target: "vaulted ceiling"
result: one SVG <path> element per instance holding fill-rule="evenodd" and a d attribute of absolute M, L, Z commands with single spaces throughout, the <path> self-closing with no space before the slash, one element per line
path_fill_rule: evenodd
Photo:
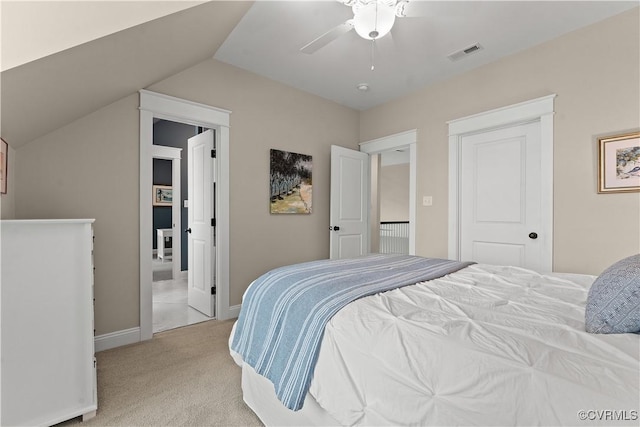
<path fill-rule="evenodd" d="M 19 146 L 107 105 L 212 57 L 238 22 L 253 3 L 238 1 L 213 1 L 146 22 L 1 72 L 2 137 L 15 147 Z M 3 37 L 2 44 L 13 42 Z M 3 13 L 2 20 L 9 18 Z"/>
<path fill-rule="evenodd" d="M 372 45 L 351 31 L 311 54 L 302 53 L 299 49 L 318 36 L 353 17 L 352 9 L 336 1 L 218 1 L 200 2 L 185 1 L 93 2 L 48 2 L 60 5 L 60 9 L 33 4 L 28 16 L 37 16 L 41 19 L 28 19 L 2 0 L 2 15 L 1 134 L 12 146 L 17 147 L 113 102 L 209 58 L 214 58 L 356 109 L 364 110 L 417 89 L 534 46 L 574 30 L 638 6 L 638 1 L 411 1 L 420 17 L 398 18 L 390 34 Z M 446 56 L 479 42 L 482 49 L 458 61 L 452 61 Z M 366 82 L 370 90 L 362 92 L 355 87 Z"/>

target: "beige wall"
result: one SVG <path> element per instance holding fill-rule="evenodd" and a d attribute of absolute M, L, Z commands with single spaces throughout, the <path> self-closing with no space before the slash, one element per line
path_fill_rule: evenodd
<path fill-rule="evenodd" d="M 366 141 L 409 129 L 418 128 L 418 164 L 417 195 L 433 195 L 434 206 L 417 208 L 417 251 L 419 255 L 447 257 L 447 120 L 557 92 L 555 124 L 555 248 L 555 270 L 597 273 L 614 260 L 640 250 L 640 193 L 596 195 L 596 136 L 640 128 L 640 93 L 638 9 L 614 18 L 366 112 L 361 113 L 210 59 L 148 88 L 155 91 L 231 110 L 231 238 L 230 305 L 239 304 L 247 283 L 274 266 L 328 257 L 329 179 L 330 144 L 357 148 L 357 140 Z M 139 326 L 138 239 L 139 117 L 136 93 L 21 147 L 14 156 L 16 218 L 96 217 L 95 267 L 96 327 L 98 335 Z M 312 215 L 270 215 L 268 208 L 268 163 L 270 147 L 313 155 L 314 211 Z"/>
<path fill-rule="evenodd" d="M 19 219 L 38 218 L 95 218 L 94 230 L 95 240 L 94 250 L 95 282 L 95 322 L 97 335 L 139 326 L 139 268 L 138 264 L 139 218 L 138 208 L 139 154 L 139 126 L 138 97 L 136 93 L 23 146 L 17 150 L 16 215 Z"/>
<path fill-rule="evenodd" d="M 640 128 L 640 59 L 639 8 L 630 11 L 489 65 L 360 114 L 360 140 L 369 140 L 414 128 L 418 129 L 417 154 L 418 158 L 417 195 L 434 195 L 433 207 L 417 207 L 417 248 L 418 255 L 447 257 L 447 200 L 448 146 L 446 121 L 555 93 L 554 164 L 554 270 L 597 274 L 617 259 L 640 252 L 640 193 L 622 194 L 597 194 L 597 158 L 596 137 Z"/>
<path fill-rule="evenodd" d="M 10 145 L 8 148 L 7 189 L 7 194 L 0 194 L 0 219 L 13 219 L 15 216 L 15 151 Z"/>
<path fill-rule="evenodd" d="M 409 164 L 398 164 L 396 165 L 390 165 L 381 167 L 379 177 L 380 195 L 379 199 L 380 205 L 380 221 L 409 221 L 409 189 L 410 169 Z"/>
<path fill-rule="evenodd" d="M 240 304 L 242 295 L 248 284 L 261 274 L 274 267 L 296 262 L 329 257 L 329 198 L 330 148 L 332 144 L 358 149 L 358 112 L 214 60 L 209 60 L 150 87 L 154 91 L 231 110 L 230 163 L 231 192 L 230 199 L 230 305 Z M 270 215 L 269 210 L 269 152 L 271 148 L 313 155 L 313 213 L 309 215 Z"/>
<path fill-rule="evenodd" d="M 245 287 L 259 275 L 276 266 L 328 257 L 330 144 L 336 144 L 357 149 L 358 135 L 358 112 L 213 60 L 209 60 L 149 88 L 151 90 L 231 110 L 230 157 L 231 198 L 230 203 L 230 305 L 240 304 Z M 18 218 L 95 217 L 95 261 L 96 331 L 98 335 L 139 326 L 139 295 L 138 236 L 139 126 L 138 95 L 134 94 L 21 147 L 17 154 L 16 214 Z M 269 151 L 270 147 L 313 155 L 313 213 L 309 215 L 269 215 Z"/>

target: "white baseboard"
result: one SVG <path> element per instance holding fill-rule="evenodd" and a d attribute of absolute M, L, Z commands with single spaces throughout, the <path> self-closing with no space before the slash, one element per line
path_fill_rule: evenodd
<path fill-rule="evenodd" d="M 94 338 L 95 350 L 97 352 L 134 343 L 140 342 L 140 328 L 138 327 L 128 329 L 97 336 Z"/>
<path fill-rule="evenodd" d="M 228 311 L 229 317 L 230 318 L 238 318 L 240 313 L 241 305 L 233 305 L 235 306 L 230 306 Z"/>
<path fill-rule="evenodd" d="M 140 328 L 138 327 L 128 329 L 105 334 L 94 337 L 95 352 L 106 350 L 122 346 L 140 342 Z M 236 305 L 234 306 L 230 306 L 228 311 L 229 319 L 238 318 L 240 313 L 241 305 Z"/>

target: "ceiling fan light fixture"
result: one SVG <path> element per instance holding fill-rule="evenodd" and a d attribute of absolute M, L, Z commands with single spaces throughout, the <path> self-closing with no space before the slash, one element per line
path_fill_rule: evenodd
<path fill-rule="evenodd" d="M 391 2 L 382 0 L 372 0 L 367 2 L 358 2 L 353 5 L 354 19 L 354 27 L 357 33 L 363 38 L 369 40 L 375 40 L 385 36 L 389 33 L 394 24 L 396 16 L 395 9 L 395 1 Z"/>

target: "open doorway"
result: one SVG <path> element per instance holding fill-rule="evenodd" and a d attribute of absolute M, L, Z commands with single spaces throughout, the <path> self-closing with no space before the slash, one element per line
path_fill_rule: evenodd
<path fill-rule="evenodd" d="M 380 153 L 377 175 L 378 183 L 377 187 L 378 191 L 377 199 L 379 219 L 377 252 L 391 254 L 409 254 L 410 194 L 409 186 L 410 180 L 410 164 L 409 151 L 406 147 L 387 151 Z"/>
<path fill-rule="evenodd" d="M 152 288 L 152 258 L 150 254 L 152 243 L 152 212 L 149 193 L 152 186 L 152 164 L 154 148 L 153 141 L 153 123 L 159 119 L 170 120 L 216 130 L 216 162 L 215 175 L 216 179 L 215 206 L 216 222 L 215 245 L 215 281 L 216 285 L 215 304 L 216 319 L 221 320 L 237 317 L 241 306 L 229 306 L 229 181 L 230 111 L 146 90 L 140 90 L 140 160 L 139 203 L 140 219 L 139 235 L 140 293 L 140 330 L 133 330 L 126 337 L 131 342 L 148 340 L 153 337 Z"/>
<path fill-rule="evenodd" d="M 415 255 L 415 242 L 416 238 L 415 223 L 417 206 L 416 201 L 416 152 L 417 132 L 416 129 L 365 142 L 360 144 L 360 151 L 369 154 L 371 163 L 370 168 L 370 210 L 369 214 L 370 253 L 398 253 Z"/>
<path fill-rule="evenodd" d="M 203 127 L 167 120 L 155 119 L 153 125 L 153 161 L 152 240 L 153 244 L 152 257 L 152 305 L 153 333 L 159 332 L 212 319 L 189 306 L 187 295 L 189 274 L 188 267 L 187 223 L 188 201 L 188 156 L 187 143 L 188 139 L 203 132 Z"/>
<path fill-rule="evenodd" d="M 173 269 L 173 225 L 174 221 L 173 214 L 173 182 L 172 159 L 161 158 L 153 157 L 153 198 L 152 202 L 153 218 L 153 230 L 152 234 L 153 246 L 152 254 L 153 258 L 153 282 L 156 282 L 173 279 L 175 275 Z"/>

